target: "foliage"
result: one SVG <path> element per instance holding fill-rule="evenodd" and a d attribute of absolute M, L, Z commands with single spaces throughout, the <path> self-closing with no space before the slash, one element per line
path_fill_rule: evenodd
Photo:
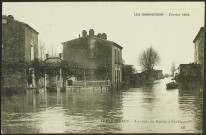
<path fill-rule="evenodd" d="M 144 51 L 142 52 L 144 53 L 140 54 L 138 61 L 139 65 L 143 68 L 143 70 L 149 71 L 153 70 L 154 66 L 155 66 L 160 63 L 161 59 L 157 51 L 156 51 L 151 47 L 150 47 Z"/>

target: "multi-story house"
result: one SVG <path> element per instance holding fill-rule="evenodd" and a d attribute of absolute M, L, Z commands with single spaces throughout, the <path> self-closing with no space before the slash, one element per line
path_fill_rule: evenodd
<path fill-rule="evenodd" d="M 100 80 L 110 80 L 112 86 L 116 88 L 117 86 L 117 88 L 121 85 L 122 79 L 122 47 L 114 42 L 112 41 L 107 40 L 107 36 L 105 33 L 96 35 L 94 35 L 94 30 L 90 28 L 88 36 L 86 30 L 82 30 L 82 37 L 77 38 L 63 43 L 63 61 L 72 62 L 77 63 L 78 64 L 80 68 L 84 69 L 84 75 L 83 72 L 81 77 L 81 75 L 76 78 L 79 80 L 84 80 L 86 77 L 86 80 L 91 80 L 95 81 Z"/>
<path fill-rule="evenodd" d="M 11 14 L 7 16 L 3 15 L 2 18 L 2 88 L 14 88 L 14 90 L 18 88 L 22 89 L 21 90 L 25 89 L 29 87 L 35 88 L 36 87 L 36 83 L 34 74 L 35 74 L 34 68 L 30 66 L 28 66 L 31 62 L 38 58 L 38 32 L 27 24 L 16 20 L 14 18 Z"/>
<path fill-rule="evenodd" d="M 203 69 L 204 65 L 204 48 L 205 50 L 204 46 L 205 36 L 205 31 L 204 27 L 201 27 L 198 33 L 193 41 L 194 45 L 194 61 L 196 64 L 200 64 L 202 69 L 202 76 L 204 76 L 204 67 Z"/>
<path fill-rule="evenodd" d="M 205 34 L 204 27 L 201 27 L 198 33 L 193 41 L 194 45 L 194 61 L 197 65 L 198 64 L 204 65 L 204 39 L 205 41 L 204 34 Z"/>

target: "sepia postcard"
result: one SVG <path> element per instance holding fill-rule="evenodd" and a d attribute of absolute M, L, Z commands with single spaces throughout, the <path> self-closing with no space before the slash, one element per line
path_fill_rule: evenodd
<path fill-rule="evenodd" d="M 1 134 L 26 134 L 57 133 L 100 134 L 131 133 L 135 134 L 144 133 L 203 133 L 203 109 L 205 30 L 205 2 L 138 2 L 134 1 L 126 2 L 119 1 L 107 2 L 82 1 L 74 2 L 69 1 L 55 2 L 28 2 L 2 2 L 2 33 L 1 88 Z"/>

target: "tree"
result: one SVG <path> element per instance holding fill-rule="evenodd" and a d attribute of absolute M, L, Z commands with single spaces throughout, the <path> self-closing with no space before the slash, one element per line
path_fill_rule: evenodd
<path fill-rule="evenodd" d="M 142 52 L 139 57 L 138 62 L 138 63 L 142 68 L 144 70 L 148 72 L 152 71 L 154 67 L 155 66 L 160 63 L 161 59 L 157 51 L 156 51 L 151 47 L 149 47 L 149 48 Z"/>
<path fill-rule="evenodd" d="M 171 70 L 170 68 L 171 72 L 171 75 L 174 76 L 174 73 L 176 69 L 174 61 L 171 66 Z"/>
<path fill-rule="evenodd" d="M 43 61 L 44 60 L 45 52 L 45 43 L 41 40 L 39 40 L 39 45 L 37 46 L 39 46 L 40 60 Z"/>

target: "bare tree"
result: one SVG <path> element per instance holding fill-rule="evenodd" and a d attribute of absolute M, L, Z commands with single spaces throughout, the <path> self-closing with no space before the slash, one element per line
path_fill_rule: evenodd
<path fill-rule="evenodd" d="M 173 62 L 171 66 L 171 70 L 170 68 L 171 72 L 171 75 L 174 76 L 174 73 L 176 69 L 175 63 Z"/>
<path fill-rule="evenodd" d="M 45 43 L 41 40 L 39 40 L 39 44 L 38 45 L 39 47 L 40 59 L 42 62 L 44 60 L 45 52 Z"/>
<path fill-rule="evenodd" d="M 144 51 L 142 52 L 144 53 L 140 54 L 138 61 L 138 63 L 142 68 L 144 70 L 150 72 L 152 69 L 153 71 L 154 66 L 160 63 L 161 59 L 157 51 L 156 51 L 151 47 L 150 47 Z"/>

